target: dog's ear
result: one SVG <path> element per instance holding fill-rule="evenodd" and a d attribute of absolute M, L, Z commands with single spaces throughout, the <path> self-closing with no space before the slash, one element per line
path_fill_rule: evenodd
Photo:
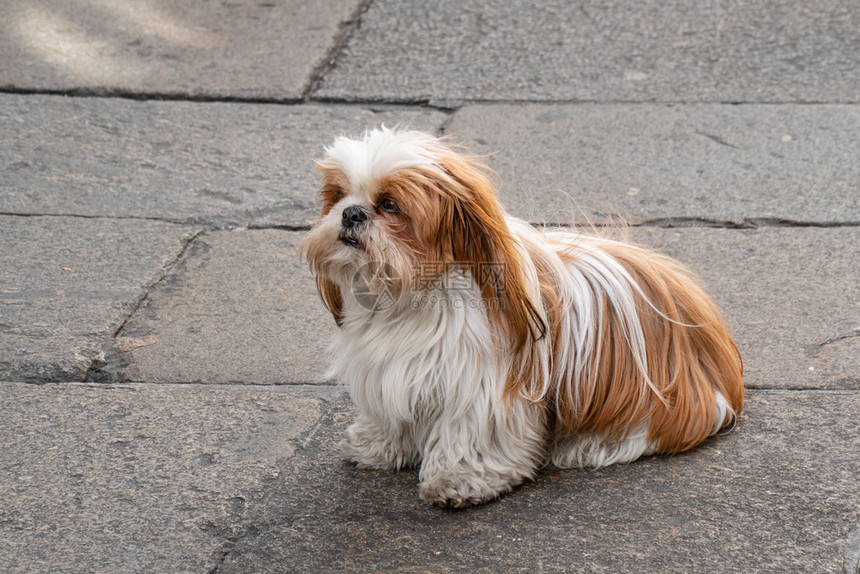
<path fill-rule="evenodd" d="M 496 198 L 496 189 L 485 173 L 487 169 L 478 159 L 452 152 L 441 156 L 437 161 L 447 177 L 440 184 L 445 188 L 439 195 L 439 212 L 438 245 L 443 261 L 462 264 L 469 268 L 473 279 L 480 288 L 491 318 L 502 323 L 509 334 L 515 351 L 520 351 L 527 345 L 545 335 L 547 326 L 539 309 L 528 293 L 524 261 L 527 254 L 509 230 L 504 214 Z"/>
<path fill-rule="evenodd" d="M 343 306 L 343 301 L 339 286 L 327 279 L 318 275 L 316 279 L 317 289 L 320 296 L 324 304 L 335 320 L 337 325 L 341 326 L 343 318 L 342 310 Z"/>

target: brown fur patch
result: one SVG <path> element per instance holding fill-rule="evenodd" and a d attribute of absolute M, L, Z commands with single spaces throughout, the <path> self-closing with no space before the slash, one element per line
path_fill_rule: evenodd
<path fill-rule="evenodd" d="M 563 432 L 590 433 L 619 439 L 648 419 L 648 440 L 656 443 L 658 452 L 674 453 L 694 447 L 711 434 L 716 422 L 716 390 L 720 391 L 737 414 L 743 408 L 742 360 L 719 312 L 688 269 L 670 258 L 628 245 L 609 243 L 601 247 L 624 266 L 648 299 L 636 294 L 637 313 L 645 339 L 648 376 L 659 395 L 645 383 L 624 335 L 619 314 L 605 296 L 599 334 L 599 351 L 591 380 L 581 382 L 576 389 L 566 389 L 575 381 L 559 380 L 556 394 L 559 431 Z M 563 398 L 578 394 L 581 413 Z"/>

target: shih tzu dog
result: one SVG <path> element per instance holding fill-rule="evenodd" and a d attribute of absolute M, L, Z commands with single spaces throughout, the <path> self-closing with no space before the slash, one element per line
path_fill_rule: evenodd
<path fill-rule="evenodd" d="M 658 453 L 676 453 L 691 448 L 735 421 L 743 406 L 742 361 L 720 315 L 689 270 L 673 260 L 640 247 L 565 230 L 539 230 L 503 211 L 482 163 L 440 139 L 418 132 L 383 128 L 366 132 L 361 139 L 337 138 L 320 162 L 322 214 L 301 247 L 316 278 L 319 292 L 338 325 L 330 374 L 346 384 L 359 413 L 344 437 L 345 457 L 362 468 L 393 470 L 420 465 L 420 497 L 441 506 L 462 507 L 488 502 L 533 476 L 539 467 L 600 467 Z"/>

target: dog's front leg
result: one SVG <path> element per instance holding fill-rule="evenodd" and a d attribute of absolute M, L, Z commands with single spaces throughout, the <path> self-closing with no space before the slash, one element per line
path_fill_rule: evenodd
<path fill-rule="evenodd" d="M 445 507 L 465 507 L 485 503 L 511 490 L 525 480 L 531 479 L 545 457 L 544 417 L 539 409 L 523 400 L 513 400 L 514 404 L 496 410 L 482 406 L 480 401 L 462 415 L 452 419 L 443 416 L 436 422 L 425 445 L 420 474 L 420 495 L 426 502 Z"/>

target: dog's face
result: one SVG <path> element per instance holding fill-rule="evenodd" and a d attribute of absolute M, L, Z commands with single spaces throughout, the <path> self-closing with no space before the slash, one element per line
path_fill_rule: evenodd
<path fill-rule="evenodd" d="M 483 297 L 501 300 L 498 310 L 515 341 L 521 343 L 534 332 L 535 312 L 525 290 L 520 261 L 524 255 L 509 232 L 493 186 L 476 159 L 459 153 L 436 138 L 417 132 L 382 129 L 367 132 L 362 139 L 338 138 L 326 151 L 326 157 L 316 164 L 322 178 L 320 218 L 303 244 L 303 251 L 315 275 L 323 301 L 338 321 L 342 319 L 343 305 L 350 283 L 361 268 L 373 267 L 378 285 L 405 289 L 415 285 L 415 272 L 436 268 L 441 272 L 454 263 L 470 275 Z M 483 265 L 493 265 L 504 273 L 488 277 L 480 271 Z"/>
<path fill-rule="evenodd" d="M 427 147 L 433 141 L 421 134 L 382 130 L 368 132 L 362 140 L 339 138 L 327 150 L 326 157 L 317 163 L 317 170 L 322 174 L 321 217 L 303 245 L 304 249 L 315 275 L 341 287 L 346 286 L 359 268 L 377 262 L 385 262 L 385 268 L 397 274 L 399 279 L 408 279 L 417 262 L 428 257 L 426 250 L 432 241 L 429 222 L 437 218 L 439 197 L 431 191 L 440 187 L 430 183 L 443 175 Z"/>

